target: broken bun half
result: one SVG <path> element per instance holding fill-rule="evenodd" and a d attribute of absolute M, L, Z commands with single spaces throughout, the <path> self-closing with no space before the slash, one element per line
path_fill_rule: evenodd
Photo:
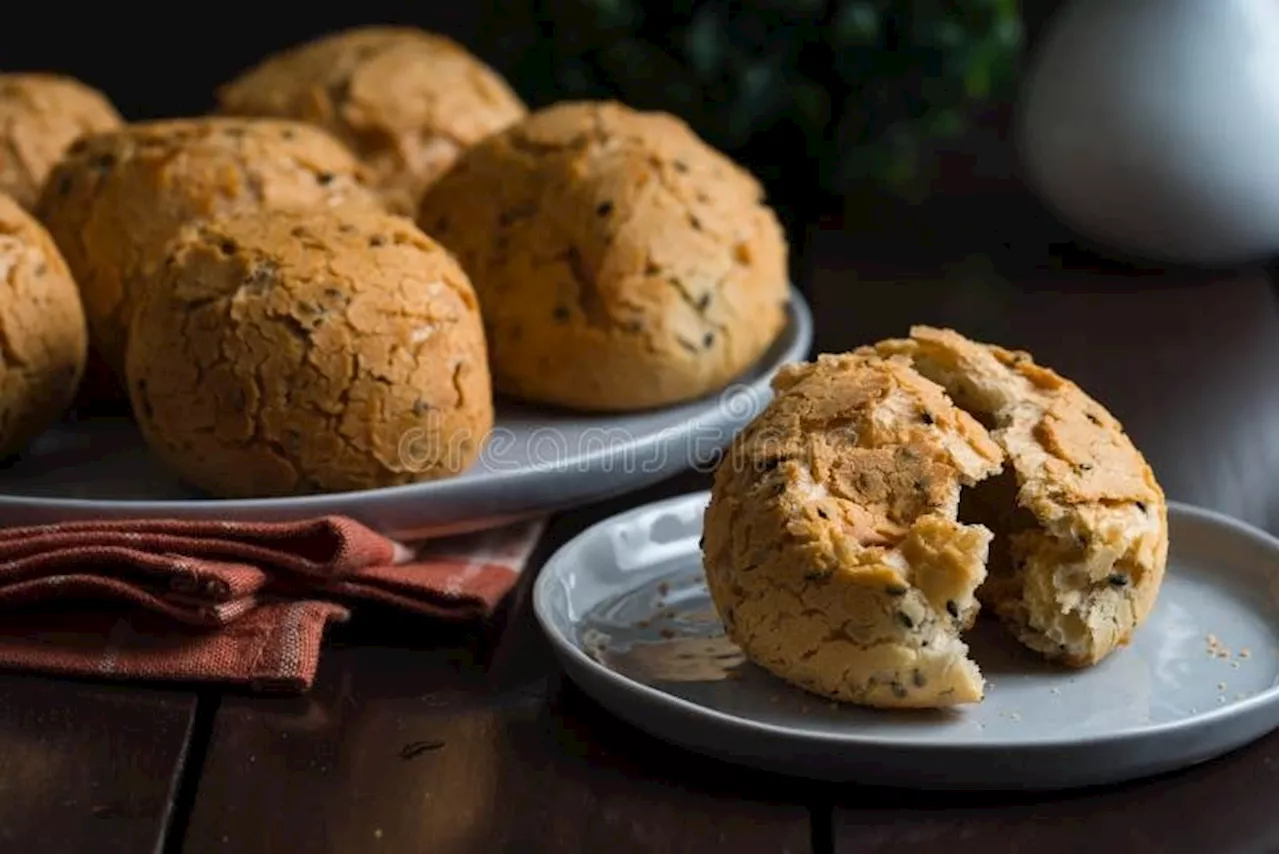
<path fill-rule="evenodd" d="M 1024 645 L 1052 660 L 1078 667 L 1095 663 L 1128 640 L 1153 607 L 1168 556 L 1165 498 L 1148 465 L 1115 418 L 1074 384 L 1021 353 L 971 341 L 950 330 L 914 327 L 907 337 L 785 368 L 774 378 L 774 400 L 739 436 L 718 469 L 705 519 L 704 566 L 713 600 L 730 637 L 752 661 L 791 683 L 839 701 L 889 708 L 936 707 L 976 702 L 984 695 L 982 678 L 961 637 L 985 605 Z"/>

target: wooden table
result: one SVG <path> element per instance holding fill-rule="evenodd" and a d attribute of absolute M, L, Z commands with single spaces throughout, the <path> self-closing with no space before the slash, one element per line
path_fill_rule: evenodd
<path fill-rule="evenodd" d="M 528 608 L 529 572 L 504 612 L 484 627 L 450 632 L 367 612 L 336 634 L 313 693 L 300 699 L 264 699 L 212 691 L 164 690 L 19 676 L 0 676 L 0 854 L 4 852 L 490 852 L 954 852 L 1276 852 L 1276 734 L 1220 760 L 1160 779 L 1064 795 L 957 795 L 813 784 L 738 769 L 669 747 L 605 715 L 561 678 Z M 1031 350 L 1081 383 L 1114 411 L 1145 450 L 1172 498 L 1209 506 L 1277 531 L 1277 306 L 1273 282 L 1263 273 L 1213 276 L 1165 271 L 1144 275 L 1086 260 L 1010 264 L 990 254 L 950 264 L 869 261 L 846 236 L 821 231 L 813 238 L 804 288 L 816 312 L 818 349 L 839 350 L 929 321 Z M 593 521 L 643 501 L 707 486 L 705 477 L 689 473 L 644 493 L 560 516 L 553 523 L 543 553 Z"/>

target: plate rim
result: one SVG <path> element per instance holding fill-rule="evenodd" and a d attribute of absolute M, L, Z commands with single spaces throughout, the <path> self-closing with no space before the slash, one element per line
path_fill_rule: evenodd
<path fill-rule="evenodd" d="M 570 548 L 598 530 L 665 507 L 696 503 L 704 507 L 710 499 L 710 490 L 682 494 L 635 507 L 589 526 L 557 549 L 544 564 L 535 583 L 532 597 L 535 616 L 558 656 L 567 657 L 574 666 L 565 671 L 589 673 L 620 689 L 637 693 L 648 703 L 663 704 L 682 714 L 765 737 L 845 748 L 887 749 L 904 752 L 973 754 L 977 753 L 1095 748 L 1147 739 L 1160 739 L 1212 726 L 1226 720 L 1249 717 L 1268 705 L 1274 707 L 1280 702 L 1280 679 L 1263 691 L 1181 719 L 1082 736 L 1061 736 L 1030 740 L 995 739 L 970 742 L 926 742 L 864 735 L 854 732 L 820 733 L 746 718 L 679 697 L 633 679 L 599 664 L 558 630 L 547 612 L 547 599 L 554 574 L 548 571 L 564 559 Z M 1178 501 L 1167 501 L 1169 516 L 1180 516 L 1221 527 L 1280 554 L 1280 538 L 1221 512 Z"/>
<path fill-rule="evenodd" d="M 342 507 L 354 504 L 424 500 L 423 487 L 430 488 L 429 500 L 446 501 L 459 500 L 475 489 L 518 489 L 521 481 L 543 476 L 558 469 L 557 464 L 528 466 L 499 474 L 479 487 L 472 481 L 456 477 L 380 488 L 284 497 L 236 499 L 199 498 L 187 499 L 104 499 L 16 495 L 0 491 L 0 514 L 10 511 L 36 511 L 51 513 L 63 510 L 76 515 L 89 511 L 99 511 L 139 518 L 174 514 L 204 516 L 247 513 L 257 511 L 296 510 L 300 513 L 340 513 Z M 788 326 L 794 338 L 778 355 L 764 376 L 744 385 L 750 388 L 766 388 L 773 373 L 782 366 L 806 358 L 813 345 L 814 329 L 812 310 L 800 289 L 788 283 Z M 639 452 L 650 450 L 668 440 L 669 428 L 655 431 L 634 447 Z M 601 448 L 575 458 L 575 462 L 591 464 L 609 457 L 609 449 Z M 693 430 L 708 417 L 708 411 L 704 412 L 688 421 Z M 734 380 L 708 394 L 721 394 L 735 384 Z M 751 369 L 760 366 L 762 360 L 752 364 Z"/>

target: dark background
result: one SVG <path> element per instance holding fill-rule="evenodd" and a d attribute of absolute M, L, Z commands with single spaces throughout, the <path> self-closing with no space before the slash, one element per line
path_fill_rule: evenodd
<path fill-rule="evenodd" d="M 24 5 L 19 16 L 8 17 L 0 29 L 0 70 L 47 70 L 71 74 L 104 91 L 130 120 L 201 113 L 212 107 L 212 90 L 269 52 L 345 27 L 376 23 L 416 25 L 448 35 L 474 49 L 485 5 L 477 0 L 438 0 L 434 2 L 398 3 L 306 4 L 304 12 L 281 4 L 168 4 L 160 17 L 128 9 L 129 4 L 88 4 L 82 7 L 51 3 Z M 1061 0 L 1027 0 L 1022 4 L 1027 43 L 1033 43 L 1046 18 Z"/>
<path fill-rule="evenodd" d="M 0 30 L 0 68 L 7 71 L 44 70 L 70 74 L 105 92 L 128 120 L 206 113 L 213 105 L 213 89 L 270 52 L 336 29 L 371 23 L 412 24 L 446 34 L 468 45 L 473 43 L 483 7 L 477 2 L 452 2 L 317 4 L 293 7 L 265 2 L 254 7 L 229 4 L 158 4 L 166 12 L 160 17 L 122 11 L 132 4 L 86 4 L 83 8 L 55 3 L 23 7 L 21 18 L 8 16 Z"/>

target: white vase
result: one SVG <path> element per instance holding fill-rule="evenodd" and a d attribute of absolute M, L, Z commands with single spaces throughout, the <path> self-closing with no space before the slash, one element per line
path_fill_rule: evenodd
<path fill-rule="evenodd" d="M 1231 264 L 1275 253 L 1280 219 L 1280 106 L 1277 0 L 1073 0 L 1049 24 L 1024 86 L 1018 128 L 1020 159 L 1029 184 L 1061 219 L 1081 234 L 1125 252 L 1156 259 L 1208 265 Z"/>

